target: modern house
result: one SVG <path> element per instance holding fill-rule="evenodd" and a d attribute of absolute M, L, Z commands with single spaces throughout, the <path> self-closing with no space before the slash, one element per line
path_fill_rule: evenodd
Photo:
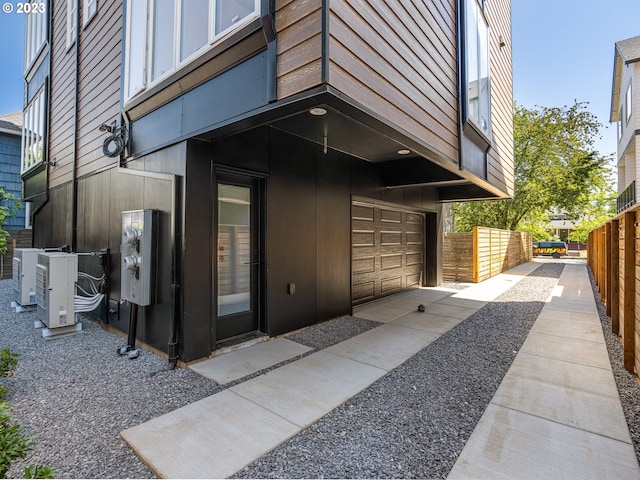
<path fill-rule="evenodd" d="M 19 200 L 22 196 L 22 182 L 20 174 L 21 157 L 22 111 L 0 115 L 0 187 L 7 193 Z M 9 234 L 6 240 L 7 252 L 1 255 L 0 272 L 0 279 L 12 278 L 12 261 L 14 246 L 17 248 L 32 247 L 30 216 L 30 203 L 24 203 L 16 210 L 14 200 L 6 200 L 2 203 L 13 211 L 11 216 L 7 218 L 2 226 Z"/>
<path fill-rule="evenodd" d="M 77 253 L 110 249 L 109 313 L 103 321 L 126 332 L 129 318 L 121 271 L 122 212 L 147 209 L 157 212 L 152 301 L 139 308 L 137 339 L 185 363 L 209 355 L 223 344 L 256 335 L 276 335 L 351 312 L 354 305 L 409 288 L 438 285 L 442 277 L 442 202 L 509 197 L 513 192 L 513 134 L 510 0 L 367 1 L 341 0 L 48 0 L 42 15 L 28 15 L 25 44 L 25 122 L 22 164 L 25 198 L 33 202 L 34 246 L 68 246 Z M 95 257 L 81 256 L 80 269 L 95 272 Z M 135 232 L 124 237 L 135 242 Z"/>
<path fill-rule="evenodd" d="M 636 185 L 640 179 L 640 131 L 637 126 L 640 122 L 639 118 L 640 106 L 640 98 L 637 93 L 640 87 L 640 35 L 615 43 L 613 79 L 611 102 L 610 121 L 617 123 L 617 135 L 618 141 L 617 154 L 618 176 L 618 213 L 636 203 L 637 199 Z"/>

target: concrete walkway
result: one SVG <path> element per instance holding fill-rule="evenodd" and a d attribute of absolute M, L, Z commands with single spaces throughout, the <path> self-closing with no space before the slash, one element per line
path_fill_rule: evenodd
<path fill-rule="evenodd" d="M 231 476 L 364 389 L 535 270 L 539 264 L 529 263 L 459 292 L 435 288 L 413 290 L 360 307 L 354 312 L 359 317 L 384 322 L 381 326 L 236 385 L 217 394 L 120 433 L 157 476 L 168 478 L 222 478 Z M 586 478 L 640 478 L 639 470 L 613 380 L 585 265 L 567 265 L 553 296 L 548 302 L 451 474 L 451 478 L 508 478 L 543 475 L 539 462 L 544 461 L 547 475 L 556 478 L 576 475 Z M 224 384 L 306 352 L 306 347 L 281 338 L 240 350 L 194 365 L 193 369 Z M 419 303 L 427 305 L 427 313 L 415 312 Z M 585 464 L 585 475 L 574 464 Z"/>
<path fill-rule="evenodd" d="M 449 479 L 473 478 L 510 479 L 570 478 L 591 479 L 640 479 L 640 471 L 613 376 L 586 266 L 567 264 L 550 299 L 543 309 L 521 349 L 450 473 Z"/>

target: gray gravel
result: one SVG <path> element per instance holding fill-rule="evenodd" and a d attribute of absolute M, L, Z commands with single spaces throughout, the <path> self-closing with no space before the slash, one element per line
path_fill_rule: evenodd
<path fill-rule="evenodd" d="M 287 339 L 302 344 L 311 348 L 315 351 L 324 349 L 367 331 L 380 325 L 380 323 L 373 321 L 350 316 L 346 316 L 325 322 L 320 323 L 286 336 Z"/>
<path fill-rule="evenodd" d="M 152 474 L 139 460 L 119 436 L 119 432 L 217 392 L 220 386 L 187 369 L 166 370 L 167 361 L 154 353 L 143 351 L 138 359 L 130 360 L 116 354 L 117 348 L 126 344 L 126 340 L 103 329 L 94 321 L 83 319 L 83 332 L 51 341 L 43 339 L 39 330 L 34 329 L 35 311 L 14 313 L 8 304 L 14 297 L 10 280 L 0 281 L 0 348 L 8 347 L 21 355 L 14 376 L 2 380 L 7 386 L 7 400 L 14 406 L 13 420 L 25 427 L 25 434 L 34 436 L 35 450 L 23 461 L 14 462 L 9 477 L 21 477 L 25 466 L 29 464 L 44 464 L 56 469 L 56 478 L 153 478 Z"/>
<path fill-rule="evenodd" d="M 242 478 L 445 478 L 513 360 L 562 271 L 563 264 L 543 264 L 521 282 L 339 408 L 237 474 Z M 102 329 L 94 321 L 84 318 L 82 334 L 46 341 L 33 326 L 36 312 L 14 313 L 7 304 L 13 296 L 10 281 L 0 281 L 0 348 L 8 346 L 22 355 L 14 377 L 2 379 L 8 388 L 7 398 L 14 406 L 14 418 L 34 439 L 36 448 L 24 462 L 16 462 L 8 475 L 18 478 L 28 463 L 46 464 L 56 469 L 56 478 L 154 478 L 119 436 L 120 431 L 222 390 L 221 386 L 186 369 L 166 370 L 166 360 L 145 350 L 136 361 L 118 357 L 115 352 L 126 340 Z M 640 388 L 634 376 L 622 368 L 620 343 L 611 332 L 610 321 L 599 302 L 599 309 L 615 376 L 636 449 L 640 458 Z M 317 351 L 379 325 L 375 322 L 348 316 L 306 328 L 287 337 Z"/>
<path fill-rule="evenodd" d="M 563 264 L 544 264 L 493 302 L 487 305 L 352 399 L 328 414 L 316 423 L 238 473 L 238 478 L 429 478 L 446 477 L 525 339 L 562 271 Z"/>

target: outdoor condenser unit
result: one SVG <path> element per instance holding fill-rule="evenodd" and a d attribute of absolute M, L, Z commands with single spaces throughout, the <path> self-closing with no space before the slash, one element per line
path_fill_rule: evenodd
<path fill-rule="evenodd" d="M 43 249 L 33 248 L 15 248 L 12 266 L 12 276 L 14 288 L 17 293 L 17 301 L 21 306 L 36 305 L 36 267 L 38 259 L 38 254 L 43 252 Z"/>
<path fill-rule="evenodd" d="M 43 252 L 38 255 L 38 262 L 36 268 L 36 286 L 37 318 L 50 329 L 74 325 L 76 323 L 75 316 L 75 298 L 78 273 L 78 254 L 58 252 Z"/>

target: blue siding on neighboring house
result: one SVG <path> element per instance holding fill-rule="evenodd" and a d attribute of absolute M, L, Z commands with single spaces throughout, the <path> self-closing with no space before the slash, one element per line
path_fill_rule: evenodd
<path fill-rule="evenodd" d="M 0 132 L 0 185 L 6 192 L 11 193 L 18 199 L 22 197 L 20 170 L 21 148 L 21 137 L 17 135 L 12 135 Z M 25 228 L 25 211 L 24 206 L 22 206 L 13 216 L 8 219 L 4 227 L 8 230 L 16 230 Z M 2 203 L 8 204 L 6 201 Z"/>

